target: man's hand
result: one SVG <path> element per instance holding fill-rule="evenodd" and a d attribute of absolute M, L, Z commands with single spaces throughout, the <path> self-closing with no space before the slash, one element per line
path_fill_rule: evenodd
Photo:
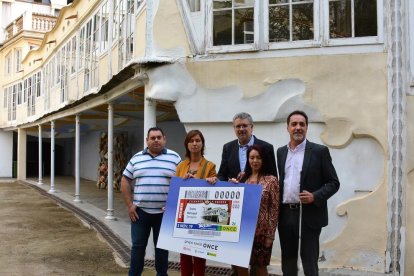
<path fill-rule="evenodd" d="M 309 204 L 314 202 L 314 195 L 311 193 L 305 190 L 302 191 L 304 192 L 299 193 L 299 197 L 300 201 L 304 204 Z"/>
<path fill-rule="evenodd" d="M 128 208 L 128 213 L 131 220 L 132 221 L 134 222 L 138 220 L 139 218 L 139 217 L 136 211 L 137 206 L 133 204 L 131 204 Z"/>

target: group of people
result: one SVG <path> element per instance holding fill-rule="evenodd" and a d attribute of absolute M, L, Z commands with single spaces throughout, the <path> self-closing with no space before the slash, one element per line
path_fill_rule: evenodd
<path fill-rule="evenodd" d="M 198 130 L 189 131 L 184 142 L 186 153 L 183 161 L 176 152 L 166 149 L 166 138 L 161 128 L 155 127 L 148 130 L 146 139 L 147 147 L 133 156 L 124 171 L 121 183 L 121 188 L 131 222 L 131 235 L 132 245 L 129 275 L 141 275 L 144 267 L 145 251 L 151 229 L 153 230 L 153 241 L 156 246 L 171 176 L 204 179 L 211 184 L 215 184 L 218 180 L 262 186 L 262 194 L 250 262 L 250 266 L 256 275 L 267 275 L 267 266 L 269 265 L 276 228 L 278 228 L 282 259 L 282 273 L 287 276 L 299 274 L 297 262 L 299 253 L 305 275 L 318 275 L 319 239 L 322 227 L 328 224 L 327 200 L 338 191 L 340 185 L 328 147 L 307 141 L 308 118 L 305 112 L 296 109 L 287 118 L 287 128 L 290 138 L 288 144 L 277 149 L 277 166 L 273 146 L 253 135 L 253 119 L 248 113 L 237 113 L 233 119 L 233 126 L 237 139 L 223 145 L 221 164 L 216 174 L 216 164 L 204 158 L 205 142 L 203 134 Z M 181 275 L 205 275 L 206 259 L 180 254 Z M 168 263 L 168 251 L 156 247 L 155 252 L 155 265 L 158 276 L 167 275 Z M 248 268 L 233 266 L 233 274 L 238 276 L 249 275 Z"/>

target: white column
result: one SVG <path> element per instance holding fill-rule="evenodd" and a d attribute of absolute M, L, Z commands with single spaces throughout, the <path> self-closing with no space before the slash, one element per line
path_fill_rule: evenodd
<path fill-rule="evenodd" d="M 107 174 L 108 172 L 107 181 L 108 201 L 108 205 L 107 214 L 105 218 L 107 220 L 115 220 L 113 206 L 113 107 L 112 103 L 109 103 L 108 106 L 108 153 L 107 151 L 108 157 L 108 167 Z"/>
<path fill-rule="evenodd" d="M 55 176 L 55 122 L 53 121 L 51 121 L 51 131 L 50 135 L 51 139 L 51 156 L 50 175 L 50 188 L 49 193 L 54 193 L 56 192 L 55 187 L 55 182 L 54 184 L 55 178 L 54 180 Z"/>
<path fill-rule="evenodd" d="M 18 142 L 17 163 L 17 179 L 20 180 L 26 180 L 26 158 L 27 138 L 27 134 L 25 129 L 19 128 L 18 129 Z"/>
<path fill-rule="evenodd" d="M 146 146 L 146 138 L 148 130 L 149 129 L 156 126 L 156 102 L 146 96 L 147 92 L 146 93 L 147 89 L 145 89 L 144 111 L 144 140 L 143 138 L 144 144 L 144 149 Z"/>
<path fill-rule="evenodd" d="M 76 115 L 75 126 L 75 197 L 74 202 L 78 202 L 79 203 L 83 201 L 80 198 L 80 119 L 78 114 Z"/>
<path fill-rule="evenodd" d="M 43 163 L 42 152 L 42 127 L 40 124 L 38 127 L 38 152 L 39 150 L 38 159 L 38 185 L 42 185 L 43 184 L 42 179 L 42 174 L 43 172 L 42 167 Z"/>

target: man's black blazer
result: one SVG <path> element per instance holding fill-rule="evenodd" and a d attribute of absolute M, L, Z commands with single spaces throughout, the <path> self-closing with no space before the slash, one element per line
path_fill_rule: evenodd
<path fill-rule="evenodd" d="M 239 155 L 239 145 L 237 139 L 230 142 L 226 143 L 223 147 L 221 163 L 217 176 L 221 181 L 228 181 L 229 178 L 236 178 L 240 172 Z M 276 164 L 273 145 L 261 140 L 254 136 L 254 144 L 260 145 L 263 148 L 265 156 L 264 158 L 265 162 L 269 162 L 269 167 L 271 175 L 277 176 Z"/>
<path fill-rule="evenodd" d="M 308 227 L 315 228 L 322 228 L 328 224 L 328 217 L 327 200 L 339 190 L 340 183 L 333 165 L 329 150 L 326 146 L 306 141 L 305 151 L 300 181 L 300 191 L 306 190 L 313 193 L 315 201 L 310 204 L 303 204 L 302 220 Z M 282 205 L 285 173 L 285 166 L 288 150 L 287 146 L 282 146 L 277 151 L 278 169 L 279 173 L 280 197 L 280 202 Z M 281 214 L 278 218 L 282 219 Z"/>

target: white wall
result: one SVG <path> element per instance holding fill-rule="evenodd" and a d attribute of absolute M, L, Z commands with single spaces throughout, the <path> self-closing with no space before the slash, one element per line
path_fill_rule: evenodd
<path fill-rule="evenodd" d="M 98 154 L 99 147 L 100 133 L 102 133 L 98 131 L 96 132 L 91 132 L 87 134 L 81 136 L 80 140 L 80 177 L 86 179 L 95 181 L 97 178 L 99 161 L 99 152 Z"/>
<path fill-rule="evenodd" d="M 12 177 L 12 166 L 13 146 L 13 132 L 9 131 L 10 132 L 6 132 L 2 130 L 0 130 L 0 145 L 1 149 L 0 162 L 0 177 Z"/>

